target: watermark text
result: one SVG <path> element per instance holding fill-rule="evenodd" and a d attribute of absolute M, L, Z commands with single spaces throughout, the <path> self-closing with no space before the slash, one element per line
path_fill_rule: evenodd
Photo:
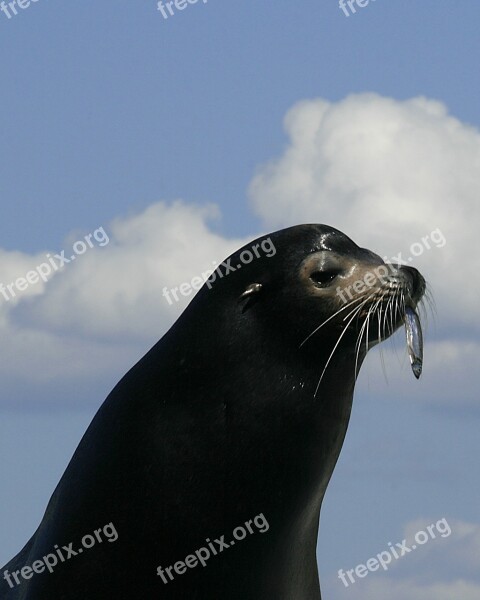
<path fill-rule="evenodd" d="M 46 570 L 52 573 L 54 569 L 60 562 L 64 562 L 88 549 L 92 548 L 97 542 L 102 544 L 104 535 L 108 542 L 115 542 L 118 538 L 118 534 L 112 522 L 94 531 L 92 535 L 88 534 L 83 537 L 81 541 L 82 546 L 76 550 L 73 549 L 73 543 L 69 543 L 68 545 L 61 548 L 56 544 L 54 546 L 54 551 L 33 562 L 31 566 L 25 566 L 18 570 L 11 572 L 4 570 L 3 577 L 11 588 L 20 585 L 22 581 L 31 579 L 35 573 L 40 574 Z"/>
<path fill-rule="evenodd" d="M 410 546 L 407 545 L 407 540 L 405 539 L 401 542 L 394 545 L 390 542 L 388 544 L 389 549 L 381 552 L 374 557 L 367 560 L 365 564 L 359 564 L 355 568 L 345 571 L 339 568 L 338 577 L 347 588 L 356 581 L 355 577 L 360 578 L 364 578 L 371 572 L 379 571 L 381 567 L 386 572 L 393 559 L 398 560 L 398 559 L 415 550 L 420 546 L 425 544 L 429 541 L 435 539 L 437 532 L 443 538 L 451 536 L 451 529 L 446 519 L 443 518 L 435 523 L 427 526 L 425 531 L 421 530 L 416 533 L 414 537 L 414 543 Z"/>
<path fill-rule="evenodd" d="M 200 0 L 177 0 L 165 1 L 159 0 L 157 3 L 157 10 L 159 10 L 165 20 L 168 19 L 176 14 L 176 12 L 185 10 L 190 5 L 196 4 Z M 204 5 L 209 0 L 202 0 Z"/>
<path fill-rule="evenodd" d="M 227 259 L 219 265 L 214 260 L 212 265 L 216 266 L 215 270 L 210 269 L 202 273 L 201 276 L 196 276 L 189 282 L 185 282 L 176 287 L 169 289 L 164 286 L 162 294 L 170 305 L 174 304 L 171 295 L 177 303 L 180 299 L 178 292 L 185 297 L 191 295 L 194 290 L 198 291 L 205 284 L 210 290 L 216 278 L 220 279 L 242 268 L 242 266 L 251 263 L 255 258 L 259 258 L 263 254 L 269 258 L 276 254 L 276 249 L 270 237 L 252 245 L 251 249 L 247 249 L 242 251 L 239 256 L 239 262 L 235 265 L 231 264 L 232 258 Z"/>
<path fill-rule="evenodd" d="M 23 292 L 31 285 L 36 285 L 41 279 L 45 284 L 53 273 L 58 271 L 68 264 L 76 260 L 76 257 L 84 254 L 88 249 L 95 247 L 95 241 L 101 248 L 109 243 L 109 238 L 102 226 L 93 232 L 87 235 L 81 240 L 77 240 L 73 245 L 73 254 L 69 257 L 65 256 L 65 249 L 58 254 L 46 254 L 47 261 L 42 263 L 26 273 L 26 274 L 7 284 L 0 282 L 0 295 L 7 301 L 16 297 L 17 292 Z"/>
<path fill-rule="evenodd" d="M 207 547 L 201 547 L 192 554 L 188 555 L 183 561 L 179 561 L 168 567 L 163 568 L 160 565 L 157 569 L 157 575 L 160 576 L 164 584 L 168 584 L 171 581 L 173 581 L 175 576 L 172 571 L 178 575 L 184 574 L 188 568 L 192 569 L 201 564 L 203 568 L 207 565 L 207 561 L 213 556 L 215 556 L 234 545 L 236 541 L 244 540 L 248 534 L 254 534 L 255 531 L 252 525 L 261 533 L 266 533 L 269 529 L 269 525 L 262 512 L 252 519 L 245 522 L 243 526 L 236 527 L 233 531 L 233 539 L 229 542 L 225 542 L 225 534 L 212 542 L 209 538 L 205 539 Z"/>

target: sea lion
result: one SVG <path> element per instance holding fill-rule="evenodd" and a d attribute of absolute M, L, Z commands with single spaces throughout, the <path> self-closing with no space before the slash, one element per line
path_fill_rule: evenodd
<path fill-rule="evenodd" d="M 412 315 L 425 290 L 424 279 L 414 267 L 386 265 L 378 255 L 361 248 L 339 230 L 323 225 L 304 225 L 287 228 L 252 242 L 228 258 L 203 286 L 171 329 L 119 382 L 96 414 L 53 494 L 39 528 L 21 552 L 1 570 L 0 597 L 5 600 L 167 599 L 210 600 L 317 600 L 321 598 L 315 551 L 322 500 L 341 449 L 350 416 L 355 380 L 368 349 L 389 336 L 408 319 L 407 336 L 417 372 L 421 350 L 417 320 Z M 265 248 L 266 241 L 275 252 L 257 252 L 246 265 L 246 250 Z"/>

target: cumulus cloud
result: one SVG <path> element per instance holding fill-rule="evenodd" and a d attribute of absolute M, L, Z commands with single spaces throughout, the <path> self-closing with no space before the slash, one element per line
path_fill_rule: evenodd
<path fill-rule="evenodd" d="M 182 311 L 195 292 L 193 288 L 185 297 L 177 290 L 178 303 L 171 293 L 168 300 L 162 290 L 177 287 L 214 268 L 213 262 L 219 263 L 245 241 L 238 239 L 227 239 L 209 229 L 209 222 L 219 216 L 219 210 L 214 205 L 199 207 L 178 201 L 171 204 L 160 202 L 150 206 L 140 214 L 115 219 L 106 229 L 110 242 L 103 248 L 89 250 L 73 265 L 67 265 L 63 274 L 55 277 L 49 284 L 40 298 L 31 299 L 21 312 L 22 321 L 53 331 L 72 332 L 96 338 L 150 338 L 153 328 L 159 336 Z"/>
<path fill-rule="evenodd" d="M 4 283 L 6 296 L 0 296 L 0 334 L 4 342 L 0 347 L 0 371 L 5 385 L 23 380 L 26 370 L 32 384 L 74 380 L 111 372 L 115 364 L 130 364 L 168 329 L 195 293 L 184 296 L 177 291 L 178 303 L 170 295 L 171 303 L 163 296 L 163 288 L 174 288 L 206 272 L 247 241 L 242 239 L 226 239 L 212 230 L 211 221 L 218 218 L 219 212 L 215 206 L 196 206 L 177 201 L 172 203 L 158 202 L 140 213 L 118 218 L 100 228 L 104 233 L 91 238 L 92 246 L 81 252 L 71 261 L 77 242 L 84 240 L 89 232 L 72 232 L 65 241 L 64 250 L 69 263 L 56 270 L 52 264 L 60 265 L 59 250 L 53 249 L 34 255 L 17 252 L 0 251 L 0 282 Z M 42 264 L 52 265 L 50 274 L 21 290 L 7 286 Z"/>
<path fill-rule="evenodd" d="M 296 222 L 322 222 L 338 227 L 358 243 L 390 258 L 402 253 L 402 260 L 409 259 L 424 272 L 434 288 L 442 319 L 446 317 L 445 309 L 451 308 L 450 318 L 468 325 L 469 330 L 475 327 L 480 281 L 472 275 L 480 270 L 480 256 L 477 252 L 480 214 L 480 133 L 474 128 L 449 115 L 446 107 L 440 102 L 420 97 L 405 101 L 399 101 L 372 94 L 359 94 L 334 104 L 322 99 L 299 102 L 285 116 L 288 145 L 282 156 L 259 169 L 251 184 L 250 193 L 254 210 L 268 227 L 279 227 Z M 434 234 L 439 243 L 432 243 L 432 233 L 438 229 L 444 235 Z"/>
<path fill-rule="evenodd" d="M 420 269 L 429 283 L 437 305 L 436 327 L 429 330 L 435 334 L 435 342 L 431 344 L 431 336 L 426 337 L 425 375 L 428 371 L 434 376 L 435 398 L 458 402 L 479 401 L 472 398 L 474 386 L 469 384 L 480 354 L 478 309 L 480 260 L 478 249 L 480 211 L 480 131 L 450 115 L 445 104 L 421 97 L 400 101 L 373 94 L 356 94 L 334 104 L 321 98 L 299 102 L 288 111 L 284 124 L 289 141 L 282 155 L 259 168 L 250 186 L 251 204 L 267 228 L 276 228 L 300 222 L 321 222 L 339 228 L 361 246 L 366 247 L 395 262 L 395 257 Z M 448 376 L 445 365 L 456 375 L 455 379 Z M 457 381 L 463 381 L 460 394 Z"/>

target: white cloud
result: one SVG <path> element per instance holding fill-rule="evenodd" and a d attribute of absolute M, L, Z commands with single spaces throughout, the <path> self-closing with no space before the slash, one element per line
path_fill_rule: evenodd
<path fill-rule="evenodd" d="M 430 285 L 437 305 L 436 339 L 434 347 L 426 335 L 425 371 L 430 371 L 438 391 L 434 397 L 461 402 L 465 394 L 469 403 L 475 387 L 471 382 L 478 360 L 479 343 L 478 299 L 480 295 L 480 257 L 478 240 L 480 233 L 480 132 L 450 115 L 442 103 L 422 97 L 401 101 L 370 94 L 359 94 L 335 103 L 320 99 L 299 102 L 285 116 L 285 127 L 288 137 L 287 147 L 280 157 L 259 169 L 251 184 L 250 193 L 254 209 L 267 227 L 275 228 L 301 222 L 322 222 L 340 229 L 357 243 L 391 259 L 400 253 L 423 273 Z M 463 382 L 460 398 L 455 380 Z"/>
<path fill-rule="evenodd" d="M 297 222 L 321 222 L 339 228 L 359 244 L 390 258 L 402 252 L 404 258 L 411 257 L 410 247 L 439 227 L 446 240 L 444 247 L 427 241 L 431 247 L 411 263 L 419 266 L 433 286 L 442 320 L 447 314 L 451 319 L 475 328 L 480 282 L 474 274 L 480 271 L 480 256 L 477 252 L 480 218 L 480 132 L 450 116 L 442 103 L 420 97 L 403 102 L 371 94 L 351 95 L 336 104 L 321 99 L 299 102 L 288 112 L 284 123 L 290 142 L 281 157 L 260 169 L 252 182 L 250 191 L 254 208 L 267 226 L 276 228 Z"/>
<path fill-rule="evenodd" d="M 0 296 L 0 334 L 4 342 L 0 347 L 0 372 L 5 380 L 23 380 L 26 370 L 31 383 L 91 377 L 111 371 L 116 363 L 124 364 L 126 356 L 141 357 L 131 351 L 142 343 L 147 346 L 159 339 L 181 312 L 194 294 L 186 297 L 178 294 L 180 301 L 169 304 L 162 294 L 163 288 L 177 287 L 213 267 L 213 261 L 220 262 L 233 251 L 248 241 L 240 239 L 226 239 L 209 228 L 209 222 L 219 216 L 216 206 L 198 207 L 178 201 L 170 204 L 158 202 L 139 214 L 115 219 L 111 224 L 102 224 L 109 238 L 109 243 L 100 248 L 98 243 L 59 271 L 53 272 L 47 283 L 40 281 L 21 292 L 14 288 L 16 295 L 8 300 Z M 0 251 L 0 281 L 7 285 L 48 260 L 47 255 L 53 256 L 60 251 L 55 249 L 34 255 L 17 252 Z M 84 238 L 85 232 L 69 234 L 64 246 L 66 256 L 71 257 L 73 243 Z"/>
<path fill-rule="evenodd" d="M 178 292 L 179 302 L 173 300 L 171 305 L 161 293 L 164 288 L 173 288 L 212 268 L 213 261 L 219 262 L 245 241 L 237 239 L 227 240 L 209 229 L 208 221 L 218 216 L 218 211 L 214 206 L 196 207 L 178 201 L 172 204 L 156 203 L 140 214 L 117 219 L 104 228 L 111 241 L 102 248 L 93 248 L 78 258 L 75 264 L 69 264 L 45 286 L 43 295 L 32 300 L 16 314 L 22 321 L 41 329 L 85 335 L 94 338 L 137 338 L 150 339 L 154 330 L 159 337 L 181 312 L 193 295 L 183 296 Z"/>

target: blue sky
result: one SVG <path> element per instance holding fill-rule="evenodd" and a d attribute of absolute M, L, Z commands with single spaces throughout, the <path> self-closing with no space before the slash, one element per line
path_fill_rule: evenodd
<path fill-rule="evenodd" d="M 353 92 L 372 91 L 401 99 L 422 94 L 445 101 L 452 113 L 465 121 L 478 125 L 476 61 L 480 44 L 476 31 L 479 8 L 472 2 L 423 1 L 415 4 L 378 0 L 347 19 L 334 1 L 277 2 L 256 4 L 209 1 L 206 5 L 197 4 L 165 22 L 153 1 L 136 6 L 126 1 L 85 2 L 69 7 L 41 0 L 10 20 L 0 13 L 1 43 L 3 49 L 1 129 L 3 133 L 1 192 L 6 212 L 0 226 L 4 247 L 38 251 L 62 240 L 65 232 L 80 227 L 89 228 L 134 208 L 144 207 L 160 198 L 185 198 L 192 202 L 213 201 L 229 208 L 223 212 L 222 231 L 249 235 L 255 223 L 245 201 L 245 190 L 256 166 L 278 153 L 285 141 L 280 123 L 287 109 L 299 99 L 321 96 L 335 101 Z"/>
<path fill-rule="evenodd" d="M 308 220 L 336 225 L 356 241 L 383 255 L 402 249 L 439 226 L 448 240 L 445 247 L 427 251 L 417 262 L 436 292 L 439 315 L 427 335 L 425 375 L 415 383 L 405 360 L 402 337 L 385 348 L 387 382 L 377 352 L 368 359 L 359 381 L 350 429 L 322 511 L 319 552 L 322 583 L 326 598 L 341 600 L 345 593 L 335 576 L 337 569 L 353 567 L 402 537 L 410 522 L 448 517 L 458 530 L 431 551 L 426 547 L 383 574 L 373 574 L 354 585 L 360 599 L 381 597 L 381 585 L 402 597 L 420 598 L 421 577 L 427 554 L 432 568 L 465 551 L 467 524 L 480 541 L 480 525 L 475 494 L 480 478 L 474 459 L 480 452 L 478 394 L 474 390 L 479 340 L 478 324 L 472 322 L 478 286 L 459 287 L 472 262 L 461 262 L 475 236 L 479 163 L 479 6 L 469 0 L 408 2 L 377 0 L 346 18 L 335 0 L 263 3 L 199 2 L 165 21 L 152 0 L 135 5 L 125 0 L 73 3 L 40 0 L 10 19 L 0 12 L 1 158 L 0 282 L 12 281 L 48 252 L 57 252 L 101 226 L 109 232 L 111 244 L 91 249 L 75 266 L 4 309 L 2 389 L 0 396 L 0 501 L 0 564 L 19 550 L 36 527 L 50 495 L 93 414 L 116 381 L 167 329 L 184 305 L 169 308 L 158 293 L 181 270 L 189 277 L 260 232 Z M 464 600 L 479 596 L 480 580 L 453 558 L 449 569 L 439 567 L 433 578 L 441 588 L 428 588 L 435 600 L 460 593 L 454 582 L 465 578 L 471 587 L 462 591 Z M 174 244 L 176 225 L 196 243 L 197 263 L 185 266 L 186 249 L 168 257 L 162 237 Z M 322 123 L 315 154 L 309 155 L 305 140 L 313 123 Z M 448 286 L 445 270 L 457 277 L 455 295 Z M 297 174 L 308 153 L 313 172 Z M 345 190 L 332 173 L 340 173 L 352 187 Z M 159 266 L 152 272 L 142 265 L 156 259 Z M 313 181 L 304 196 L 300 181 Z M 116 289 L 122 276 L 129 285 Z M 466 300 L 454 310 L 459 294 Z M 387 150 L 377 155 L 379 140 Z"/>

